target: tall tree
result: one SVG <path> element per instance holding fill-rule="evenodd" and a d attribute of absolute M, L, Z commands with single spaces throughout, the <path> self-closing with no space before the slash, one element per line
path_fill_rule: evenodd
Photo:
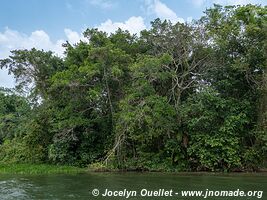
<path fill-rule="evenodd" d="M 47 52 L 33 48 L 34 49 L 28 50 L 15 50 L 10 52 L 13 54 L 6 59 L 0 60 L 0 68 L 7 68 L 10 74 L 14 76 L 16 83 L 16 90 L 32 97 L 36 102 L 39 98 L 43 99 L 47 98 L 48 87 L 50 87 L 49 78 L 58 71 L 64 70 L 63 60 L 58 57 L 54 56 L 51 51 Z"/>

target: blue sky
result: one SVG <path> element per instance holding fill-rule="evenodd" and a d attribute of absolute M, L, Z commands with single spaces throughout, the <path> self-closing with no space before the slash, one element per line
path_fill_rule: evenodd
<path fill-rule="evenodd" d="M 73 44 L 83 39 L 82 32 L 87 28 L 97 27 L 101 30 L 108 32 L 114 32 L 118 27 L 129 30 L 132 33 L 137 33 L 142 30 L 149 27 L 150 21 L 158 17 L 164 19 L 168 19 L 175 23 L 176 21 L 184 22 L 193 19 L 198 19 L 206 8 L 211 6 L 215 2 L 223 5 L 244 4 L 253 3 L 266 5 L 266 0 L 0 0 L 0 59 L 8 57 L 10 50 L 15 49 L 28 49 L 35 47 L 39 49 L 50 50 L 54 51 L 57 55 L 62 56 L 63 51 L 61 44 L 67 40 Z M 14 82 L 11 76 L 8 76 L 6 70 L 0 70 L 0 87 L 14 87 Z"/>

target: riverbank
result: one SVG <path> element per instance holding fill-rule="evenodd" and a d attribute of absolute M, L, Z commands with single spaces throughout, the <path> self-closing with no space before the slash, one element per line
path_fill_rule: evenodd
<path fill-rule="evenodd" d="M 159 173 L 190 174 L 198 175 L 209 174 L 240 174 L 240 173 L 244 174 L 257 173 L 261 174 L 262 173 L 267 174 L 267 170 L 266 168 L 262 168 L 256 171 L 248 171 L 230 172 L 224 173 L 226 172 L 215 172 L 201 171 L 195 172 L 171 171 L 165 170 L 167 171 L 161 170 L 162 171 L 153 170 L 149 170 L 127 169 L 129 170 L 123 169 L 125 170 L 119 169 L 111 169 L 103 167 L 90 166 L 86 168 L 82 168 L 71 166 L 54 165 L 44 164 L 6 164 L 0 163 L 0 175 L 3 174 L 19 174 L 26 175 L 30 174 L 34 175 L 43 174 L 71 174 L 88 173 L 92 172 L 93 173 L 124 173 L 129 172 L 127 173 L 136 172 L 148 172 L 146 173 L 152 172 Z"/>
<path fill-rule="evenodd" d="M 0 174 L 72 174 L 83 173 L 87 171 L 85 170 L 87 169 L 70 166 L 49 165 L 47 165 L 49 164 L 0 164 Z"/>

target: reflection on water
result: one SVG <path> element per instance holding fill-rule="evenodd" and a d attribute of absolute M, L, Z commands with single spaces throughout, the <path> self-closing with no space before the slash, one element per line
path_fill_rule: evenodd
<path fill-rule="evenodd" d="M 124 197 L 92 197 L 92 189 L 98 188 L 101 195 L 106 189 L 111 190 L 123 190 L 123 189 L 140 191 L 142 188 L 153 190 L 164 189 L 168 190 L 172 189 L 177 191 L 184 190 L 234 190 L 238 189 L 246 191 L 253 190 L 264 190 L 262 199 L 267 199 L 267 174 L 245 174 L 223 175 L 219 175 L 201 174 L 203 175 L 177 174 L 147 173 L 95 173 L 91 174 L 67 175 L 45 175 L 39 176 L 1 175 L 0 178 L 0 200 L 34 200 L 38 199 L 51 200 L 80 200 L 117 199 L 127 199 Z M 153 197 L 147 198 L 136 196 L 128 199 L 135 200 L 146 199 L 157 200 L 164 199 L 168 200 L 177 199 L 175 200 L 186 199 L 193 200 L 201 198 L 164 197 Z M 230 197 L 230 199 L 249 199 L 247 200 L 259 199 L 256 197 Z M 227 199 L 226 197 L 216 198 L 210 197 L 209 199 L 214 200 Z"/>
<path fill-rule="evenodd" d="M 31 198 L 27 193 L 27 191 L 28 189 L 33 187 L 33 185 L 25 183 L 24 183 L 18 179 L 9 179 L 11 180 L 1 181 L 0 182 L 0 199 L 3 200 L 18 200 L 31 199 Z"/>

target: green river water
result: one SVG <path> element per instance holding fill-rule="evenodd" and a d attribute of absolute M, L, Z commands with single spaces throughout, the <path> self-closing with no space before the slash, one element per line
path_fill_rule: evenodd
<path fill-rule="evenodd" d="M 248 200 L 259 199 L 267 200 L 267 174 L 222 174 L 218 175 L 210 174 L 185 174 L 151 173 L 88 173 L 90 174 L 67 175 L 33 175 L 29 176 L 23 175 L 0 175 L 0 200 L 36 200 L 41 199 L 52 200 L 64 200 L 73 199 L 78 200 L 119 199 L 124 199 L 128 196 L 104 197 L 106 189 L 114 194 L 114 191 L 122 191 L 120 195 L 126 195 L 126 191 L 136 191 L 136 195 L 134 194 L 127 199 L 149 199 L 152 200 L 163 199 L 170 200 L 174 199 L 179 200 L 185 199 L 190 200 L 200 199 L 221 200 L 250 199 Z M 209 191 L 238 191 L 244 191 L 246 195 L 242 197 L 232 196 L 228 197 L 210 196 L 206 198 L 202 197 L 182 197 L 182 191 L 190 190 L 203 191 L 204 195 L 208 188 Z M 154 196 L 160 194 L 164 188 L 168 195 L 172 194 L 172 196 Z M 148 191 L 153 191 L 154 197 L 146 196 L 141 196 L 141 190 L 143 195 L 148 195 Z M 93 196 L 92 191 L 94 190 L 95 194 L 99 194 L 94 189 L 98 189 L 100 195 Z"/>

